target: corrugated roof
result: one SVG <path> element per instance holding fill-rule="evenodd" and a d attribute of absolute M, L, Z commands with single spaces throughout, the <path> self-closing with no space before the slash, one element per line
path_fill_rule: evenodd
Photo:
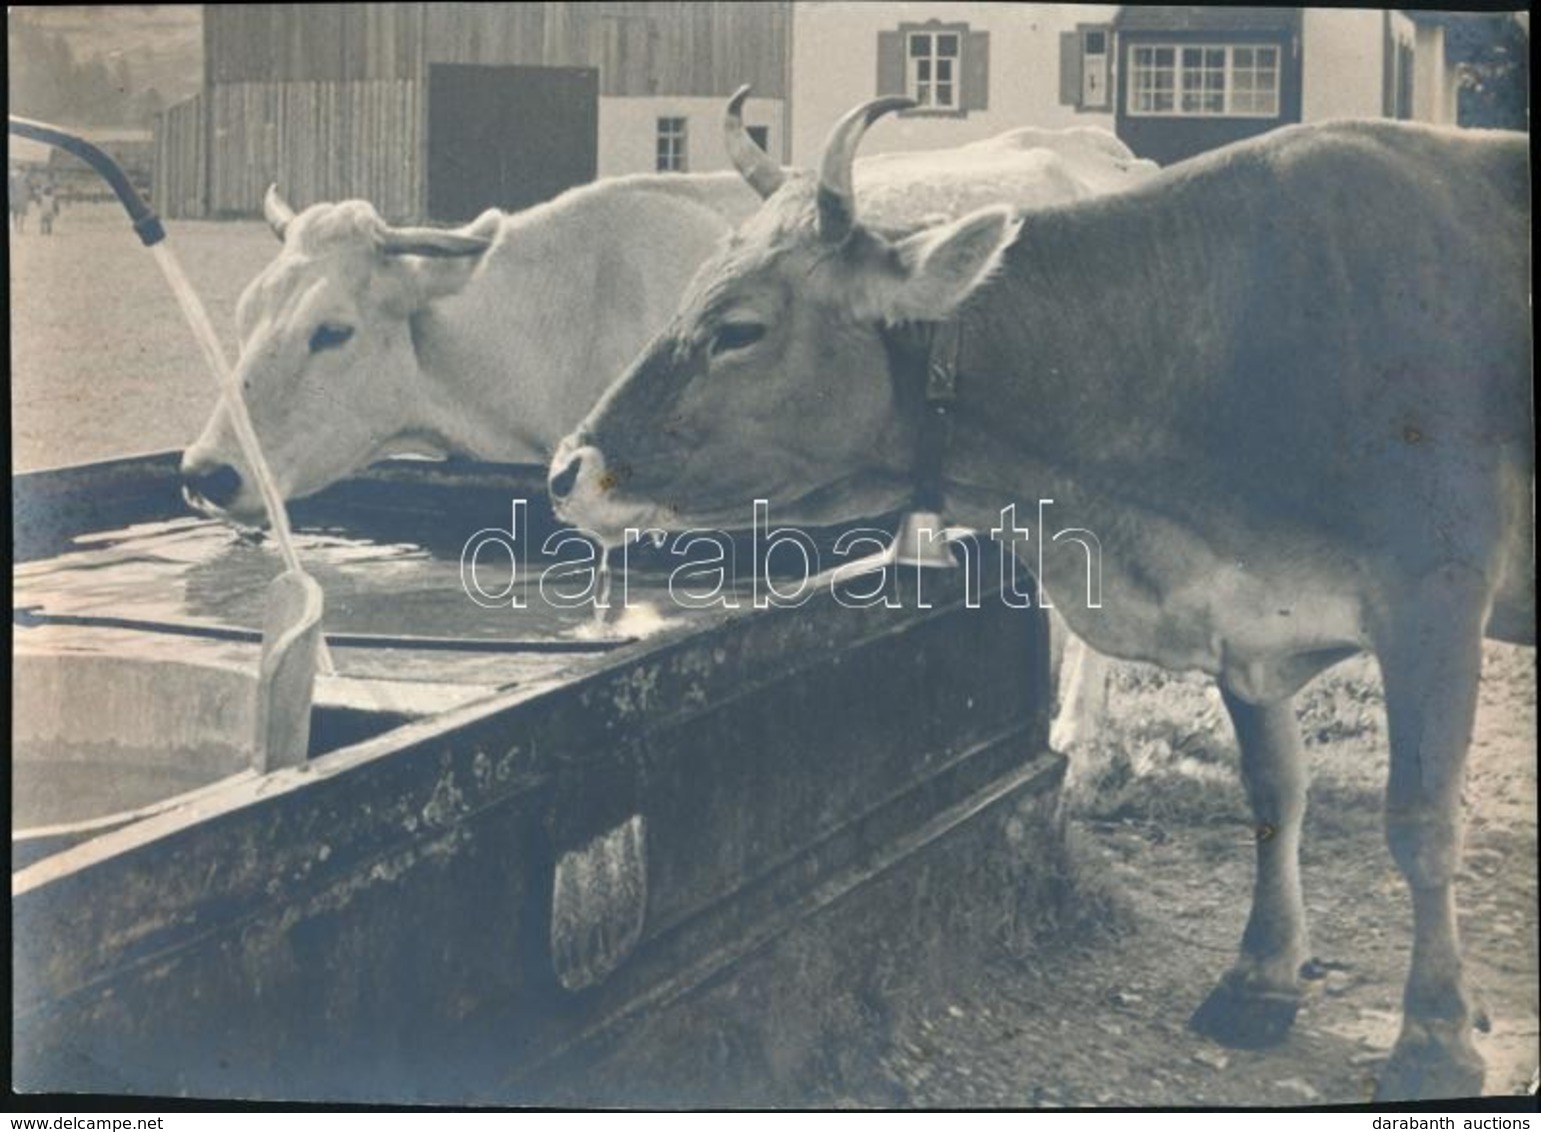
<path fill-rule="evenodd" d="M 1153 6 L 1131 5 L 1121 7 L 1114 24 L 1121 31 L 1205 31 L 1228 32 L 1294 32 L 1300 27 L 1301 10 L 1296 8 L 1211 6 Z"/>

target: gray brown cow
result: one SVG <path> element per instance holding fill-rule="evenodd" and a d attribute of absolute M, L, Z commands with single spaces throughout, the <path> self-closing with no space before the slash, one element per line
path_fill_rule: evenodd
<path fill-rule="evenodd" d="M 1071 598 L 1085 586 L 1083 555 L 1049 553 L 1041 580 L 1074 630 L 1101 652 L 1216 677 L 1241 745 L 1241 769 L 1258 830 L 1256 888 L 1238 959 L 1192 1020 L 1201 1031 L 1238 1046 L 1282 1041 L 1295 1014 L 1307 938 L 1297 859 L 1308 778 L 1292 698 L 1315 675 L 1348 655 L 1372 650 L 1383 672 L 1392 758 L 1385 813 L 1390 851 L 1411 889 L 1415 928 L 1402 1031 L 1378 1082 L 1381 1098 L 1463 1096 L 1480 1090 L 1484 1069 L 1470 1037 L 1474 1015 L 1462 979 L 1453 887 L 1461 846 L 1461 792 L 1485 635 L 1533 644 L 1534 599 L 1527 146 L 1523 137 L 1371 122 L 1287 128 L 1171 168 L 1126 193 L 1018 214 L 997 206 L 912 235 L 862 226 L 849 172 L 863 130 L 906 101 L 886 98 L 857 108 L 834 128 L 819 176 L 750 170 L 766 203 L 696 275 L 676 316 L 564 443 L 551 468 L 563 516 L 610 539 L 629 527 L 725 526 L 765 497 L 781 521 L 825 524 L 886 512 L 909 498 L 921 408 L 891 381 L 884 329 L 902 322 L 953 320 L 961 327 L 960 390 L 941 476 L 948 517 L 981 530 L 999 526 L 1003 507 L 1043 498 L 1102 542 L 1102 608 Z"/>

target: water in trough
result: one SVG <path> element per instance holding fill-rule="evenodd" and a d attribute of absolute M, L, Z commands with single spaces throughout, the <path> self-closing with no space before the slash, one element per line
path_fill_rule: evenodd
<path fill-rule="evenodd" d="M 17 660 L 13 824 L 18 830 L 90 821 L 145 807 L 244 770 L 248 764 L 256 670 L 267 585 L 284 567 L 274 544 L 210 520 L 185 517 L 81 537 L 70 552 L 17 566 L 14 579 Z M 700 620 L 709 614 L 675 607 L 668 601 L 667 574 L 634 568 L 608 616 L 593 604 L 545 600 L 550 594 L 583 592 L 573 573 L 543 593 L 537 568 L 523 585 L 511 587 L 511 556 L 495 550 L 475 556 L 475 583 L 469 582 L 462 548 L 315 529 L 296 532 L 297 551 L 326 594 L 325 630 L 334 642 L 338 675 L 320 678 L 318 709 L 348 709 L 395 722 L 444 710 L 508 687 L 544 678 L 629 640 Z M 611 593 L 607 568 L 593 582 L 601 602 Z"/>

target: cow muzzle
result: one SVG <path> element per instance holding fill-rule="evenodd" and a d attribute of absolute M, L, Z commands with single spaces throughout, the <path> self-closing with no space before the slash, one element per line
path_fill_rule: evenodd
<path fill-rule="evenodd" d="M 551 498 L 555 502 L 563 501 L 572 494 L 582 470 L 584 458 L 584 452 L 580 451 L 572 454 L 563 466 L 554 463 L 552 472 L 548 478 L 548 487 Z M 560 472 L 553 470 L 559 466 L 563 467 Z"/>
<path fill-rule="evenodd" d="M 548 478 L 548 487 L 553 504 L 563 503 L 593 491 L 597 493 L 604 491 L 605 461 L 602 452 L 579 435 L 565 438 L 552 460 Z"/>
<path fill-rule="evenodd" d="M 184 500 L 191 506 L 206 513 L 227 511 L 240 495 L 243 487 L 242 475 L 231 465 L 214 461 L 190 459 L 184 455 L 180 470 Z"/>
<path fill-rule="evenodd" d="M 627 498 L 621 489 L 626 476 L 624 469 L 609 465 L 602 451 L 581 433 L 564 439 L 553 459 L 548 479 L 550 498 L 557 515 L 564 521 L 577 525 L 608 543 L 617 544 L 624 538 L 626 529 L 651 516 L 657 508 L 647 501 Z"/>

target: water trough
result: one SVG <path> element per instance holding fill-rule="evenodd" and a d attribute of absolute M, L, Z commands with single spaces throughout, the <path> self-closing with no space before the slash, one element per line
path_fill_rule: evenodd
<path fill-rule="evenodd" d="M 535 469 L 398 460 L 295 508 L 301 554 L 327 593 L 326 628 L 338 672 L 317 682 L 309 760 L 264 774 L 226 737 L 245 733 L 263 587 L 282 566 L 272 549 L 185 514 L 177 498 L 174 457 L 162 454 L 15 477 L 18 796 L 13 816 L 14 1082 L 23 1090 L 440 1103 L 781 1104 L 804 1096 L 822 1044 L 852 1040 L 833 1007 L 862 995 L 893 949 L 910 948 L 911 963 L 956 962 L 992 942 L 971 929 L 983 907 L 1030 918 L 1058 846 L 1057 793 L 1064 763 L 1047 749 L 1048 649 L 1042 616 L 995 601 L 996 560 L 976 547 L 982 600 L 968 607 L 963 570 L 896 573 L 886 582 L 899 607 L 846 608 L 823 591 L 800 608 L 670 613 L 663 630 L 639 639 L 597 640 L 578 632 L 575 611 L 481 609 L 460 590 L 458 554 L 469 533 L 504 521 L 512 498 L 528 498 L 535 537 L 550 531 Z"/>

